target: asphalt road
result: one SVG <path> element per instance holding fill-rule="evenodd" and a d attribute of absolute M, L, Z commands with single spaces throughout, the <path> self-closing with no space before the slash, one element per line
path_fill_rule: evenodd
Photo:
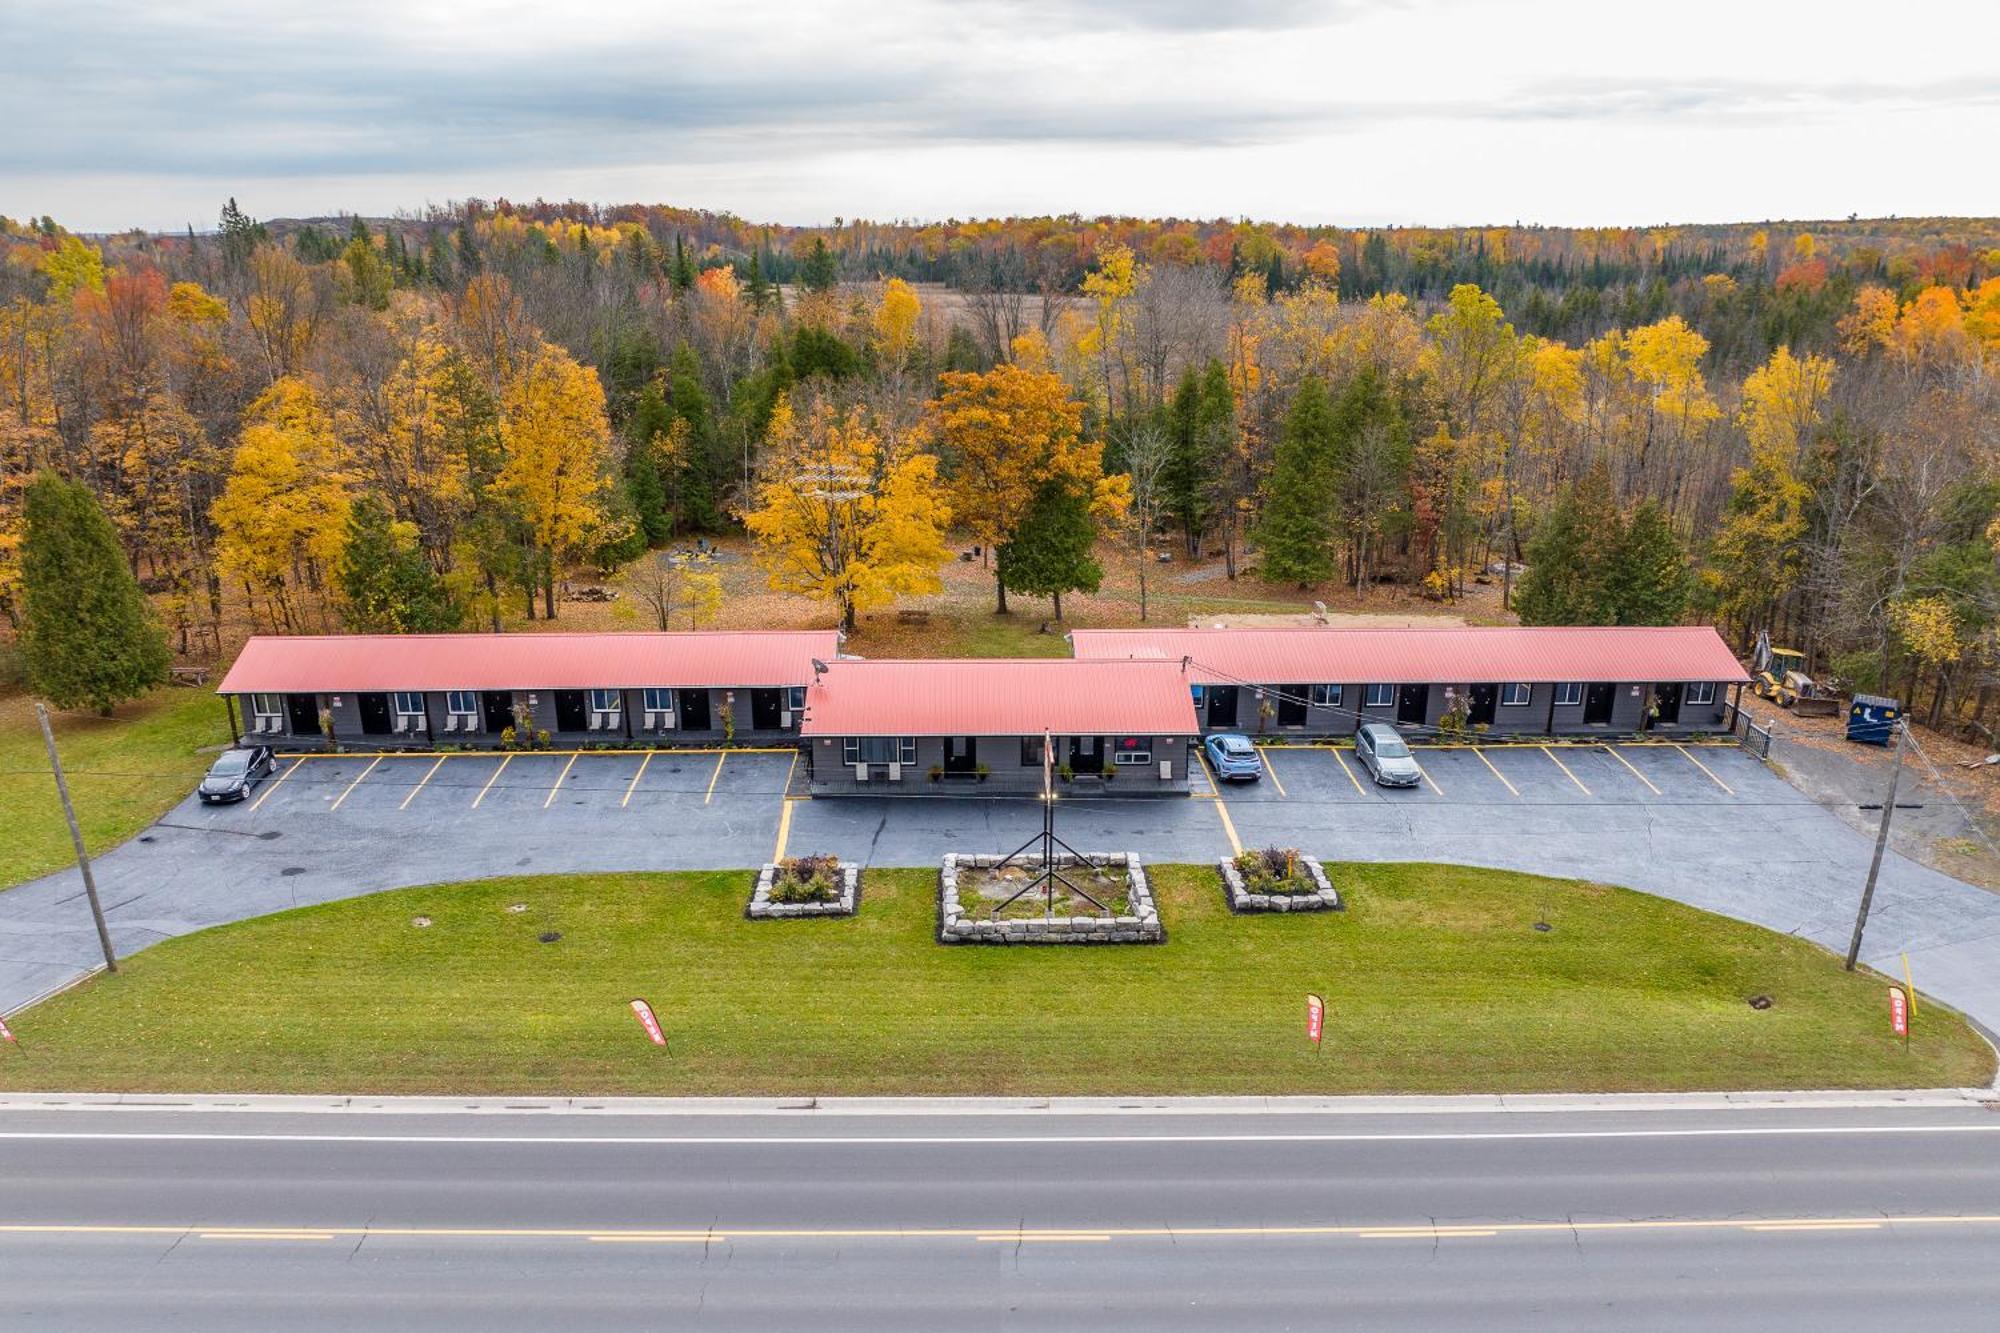
<path fill-rule="evenodd" d="M 710 1327 L 752 1329 L 1217 1328 L 1846 1328 L 1878 1323 L 1929 1329 L 1990 1328 L 2000 1303 L 2000 1118 L 1969 1102 L 1959 1106 L 1431 1113 L 759 1114 L 584 1115 L 143 1110 L 0 1110 L 0 1324 L 9 1329 L 502 1329 Z"/>

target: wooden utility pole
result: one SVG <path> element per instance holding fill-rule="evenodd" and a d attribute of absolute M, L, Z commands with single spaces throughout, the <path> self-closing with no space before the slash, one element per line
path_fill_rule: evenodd
<path fill-rule="evenodd" d="M 1902 764 L 1907 722 L 1899 718 L 1893 725 L 1896 729 L 1897 740 L 1893 767 L 1887 794 L 1884 800 L 1881 820 L 1870 866 L 1845 962 L 1846 971 L 1855 970 L 1879 872 L 1888 840 Z"/>
<path fill-rule="evenodd" d="M 73 842 L 86 893 L 105 960 L 106 970 L 115 973 L 117 969 L 116 959 L 83 838 L 60 761 L 46 705 L 37 701 L 35 708 L 58 792 Z"/>

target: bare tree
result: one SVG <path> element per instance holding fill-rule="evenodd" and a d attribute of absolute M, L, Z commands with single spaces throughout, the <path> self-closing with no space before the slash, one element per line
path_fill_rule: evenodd
<path fill-rule="evenodd" d="M 1131 503 L 1126 516 L 1127 527 L 1136 553 L 1141 621 L 1148 619 L 1148 581 L 1154 531 L 1163 501 L 1163 479 L 1171 457 L 1173 445 L 1170 435 L 1156 422 L 1142 418 L 1127 430 L 1124 441 L 1124 458 L 1130 481 Z"/>

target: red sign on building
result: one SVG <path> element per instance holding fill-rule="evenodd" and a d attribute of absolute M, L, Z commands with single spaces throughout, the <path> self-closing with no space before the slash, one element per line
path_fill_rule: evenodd
<path fill-rule="evenodd" d="M 648 1037 L 655 1045 L 666 1046 L 667 1040 L 654 1012 L 649 1003 L 641 998 L 635 998 L 629 1002 L 632 1009 Z"/>

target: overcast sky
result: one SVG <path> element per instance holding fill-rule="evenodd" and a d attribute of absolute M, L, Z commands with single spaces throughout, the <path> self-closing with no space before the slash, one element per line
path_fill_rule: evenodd
<path fill-rule="evenodd" d="M 411 209 L 470 196 L 682 203 L 781 223 L 1065 212 L 1260 218 L 1350 224 L 1524 222 L 1602 224 L 2000 212 L 2000 0 L 1634 3 L 1630 0 L 924 0 L 588 0 L 587 4 L 363 0 L 313 8 L 251 0 L 0 0 L 0 215 L 52 215 L 76 229 L 211 227 L 227 195 L 258 217 Z"/>

